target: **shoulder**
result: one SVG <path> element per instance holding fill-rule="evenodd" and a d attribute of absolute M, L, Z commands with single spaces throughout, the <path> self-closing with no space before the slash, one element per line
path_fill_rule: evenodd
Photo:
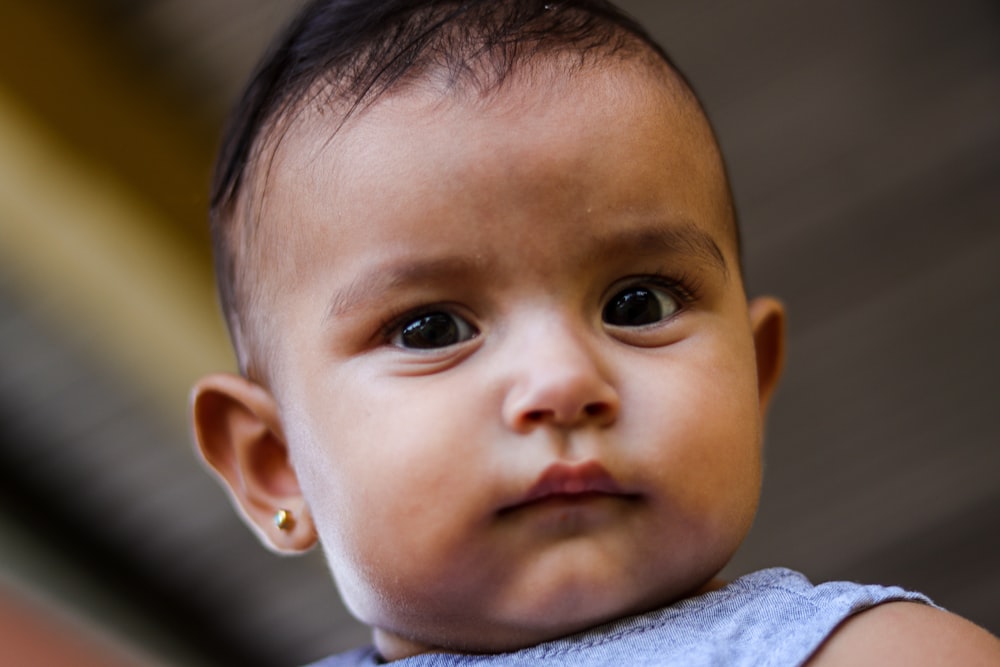
<path fill-rule="evenodd" d="M 819 649 L 808 663 L 809 667 L 834 667 L 838 665 L 939 665 L 950 664 L 994 666 L 1000 665 L 1000 640 L 985 630 L 958 616 L 930 606 L 913 602 L 889 602 L 864 611 L 845 620 Z"/>

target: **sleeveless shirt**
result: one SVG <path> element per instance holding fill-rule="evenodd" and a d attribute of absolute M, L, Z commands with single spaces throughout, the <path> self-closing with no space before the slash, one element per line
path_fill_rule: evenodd
<path fill-rule="evenodd" d="M 845 618 L 874 606 L 891 601 L 909 601 L 934 604 L 925 596 L 898 588 L 839 582 L 812 585 L 804 575 L 784 568 L 771 568 L 743 576 L 716 591 L 680 601 L 655 611 L 617 620 L 587 631 L 509 653 L 472 655 L 437 653 L 422 654 L 390 663 L 402 667 L 524 667 L 536 664 L 551 667 L 580 667 L 626 665 L 634 667 L 761 666 L 796 666 L 805 663 Z M 309 667 L 368 667 L 381 664 L 374 649 L 370 647 L 328 657 Z"/>

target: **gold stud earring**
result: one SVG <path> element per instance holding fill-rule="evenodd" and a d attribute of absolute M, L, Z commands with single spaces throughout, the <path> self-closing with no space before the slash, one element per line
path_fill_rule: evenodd
<path fill-rule="evenodd" d="M 295 524 L 295 521 L 291 511 L 284 509 L 278 509 L 275 513 L 273 518 L 275 526 L 280 530 L 286 532 L 292 530 Z"/>

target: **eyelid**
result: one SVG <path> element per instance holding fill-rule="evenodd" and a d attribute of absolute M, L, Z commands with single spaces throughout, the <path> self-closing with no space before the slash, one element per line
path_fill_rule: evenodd
<path fill-rule="evenodd" d="M 616 281 L 608 288 L 605 296 L 602 300 L 602 304 L 606 304 L 609 300 L 628 287 L 643 286 L 652 286 L 664 290 L 677 299 L 682 309 L 691 305 L 699 300 L 700 290 L 700 283 L 692 277 L 685 274 L 670 274 L 662 271 L 662 273 L 640 274 L 626 277 Z"/>
<path fill-rule="evenodd" d="M 446 303 L 432 303 L 414 307 L 406 308 L 385 318 L 379 328 L 378 336 L 382 343 L 412 353 L 425 354 L 437 352 L 457 347 L 477 337 L 481 329 L 473 322 L 473 318 L 463 312 L 468 310 L 455 305 Z M 449 315 L 460 321 L 471 330 L 472 336 L 456 343 L 438 348 L 430 348 L 424 349 L 407 347 L 396 342 L 396 338 L 401 335 L 405 327 L 417 319 L 436 313 L 441 313 Z"/>
<path fill-rule="evenodd" d="M 601 323 L 608 335 L 627 345 L 640 348 L 658 348 L 676 342 L 678 330 L 672 325 L 684 317 L 701 299 L 700 282 L 686 274 L 661 272 L 657 273 L 628 276 L 612 283 L 601 303 L 600 312 Z M 615 297 L 632 288 L 645 288 L 665 292 L 668 297 L 675 301 L 676 309 L 660 319 L 636 326 L 617 325 L 604 320 L 604 311 Z"/>

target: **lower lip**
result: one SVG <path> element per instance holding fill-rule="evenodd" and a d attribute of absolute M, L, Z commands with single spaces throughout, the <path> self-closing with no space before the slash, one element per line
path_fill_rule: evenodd
<path fill-rule="evenodd" d="M 555 494 L 508 509 L 504 514 L 523 528 L 528 528 L 531 533 L 548 538 L 566 538 L 577 537 L 591 533 L 610 523 L 616 523 L 627 496 L 593 492 L 587 492 L 576 494 Z"/>
<path fill-rule="evenodd" d="M 500 515 L 505 515 L 529 513 L 550 510 L 558 511 L 563 510 L 567 511 L 577 509 L 582 510 L 610 503 L 628 500 L 631 496 L 598 492 L 583 492 L 570 494 L 553 494 L 528 502 L 501 510 Z"/>
<path fill-rule="evenodd" d="M 568 503 L 572 504 L 579 503 L 585 503 L 595 499 L 616 497 L 615 495 L 601 492 L 582 492 L 578 493 L 554 494 L 540 498 L 525 504 L 524 506 L 552 503 Z"/>

